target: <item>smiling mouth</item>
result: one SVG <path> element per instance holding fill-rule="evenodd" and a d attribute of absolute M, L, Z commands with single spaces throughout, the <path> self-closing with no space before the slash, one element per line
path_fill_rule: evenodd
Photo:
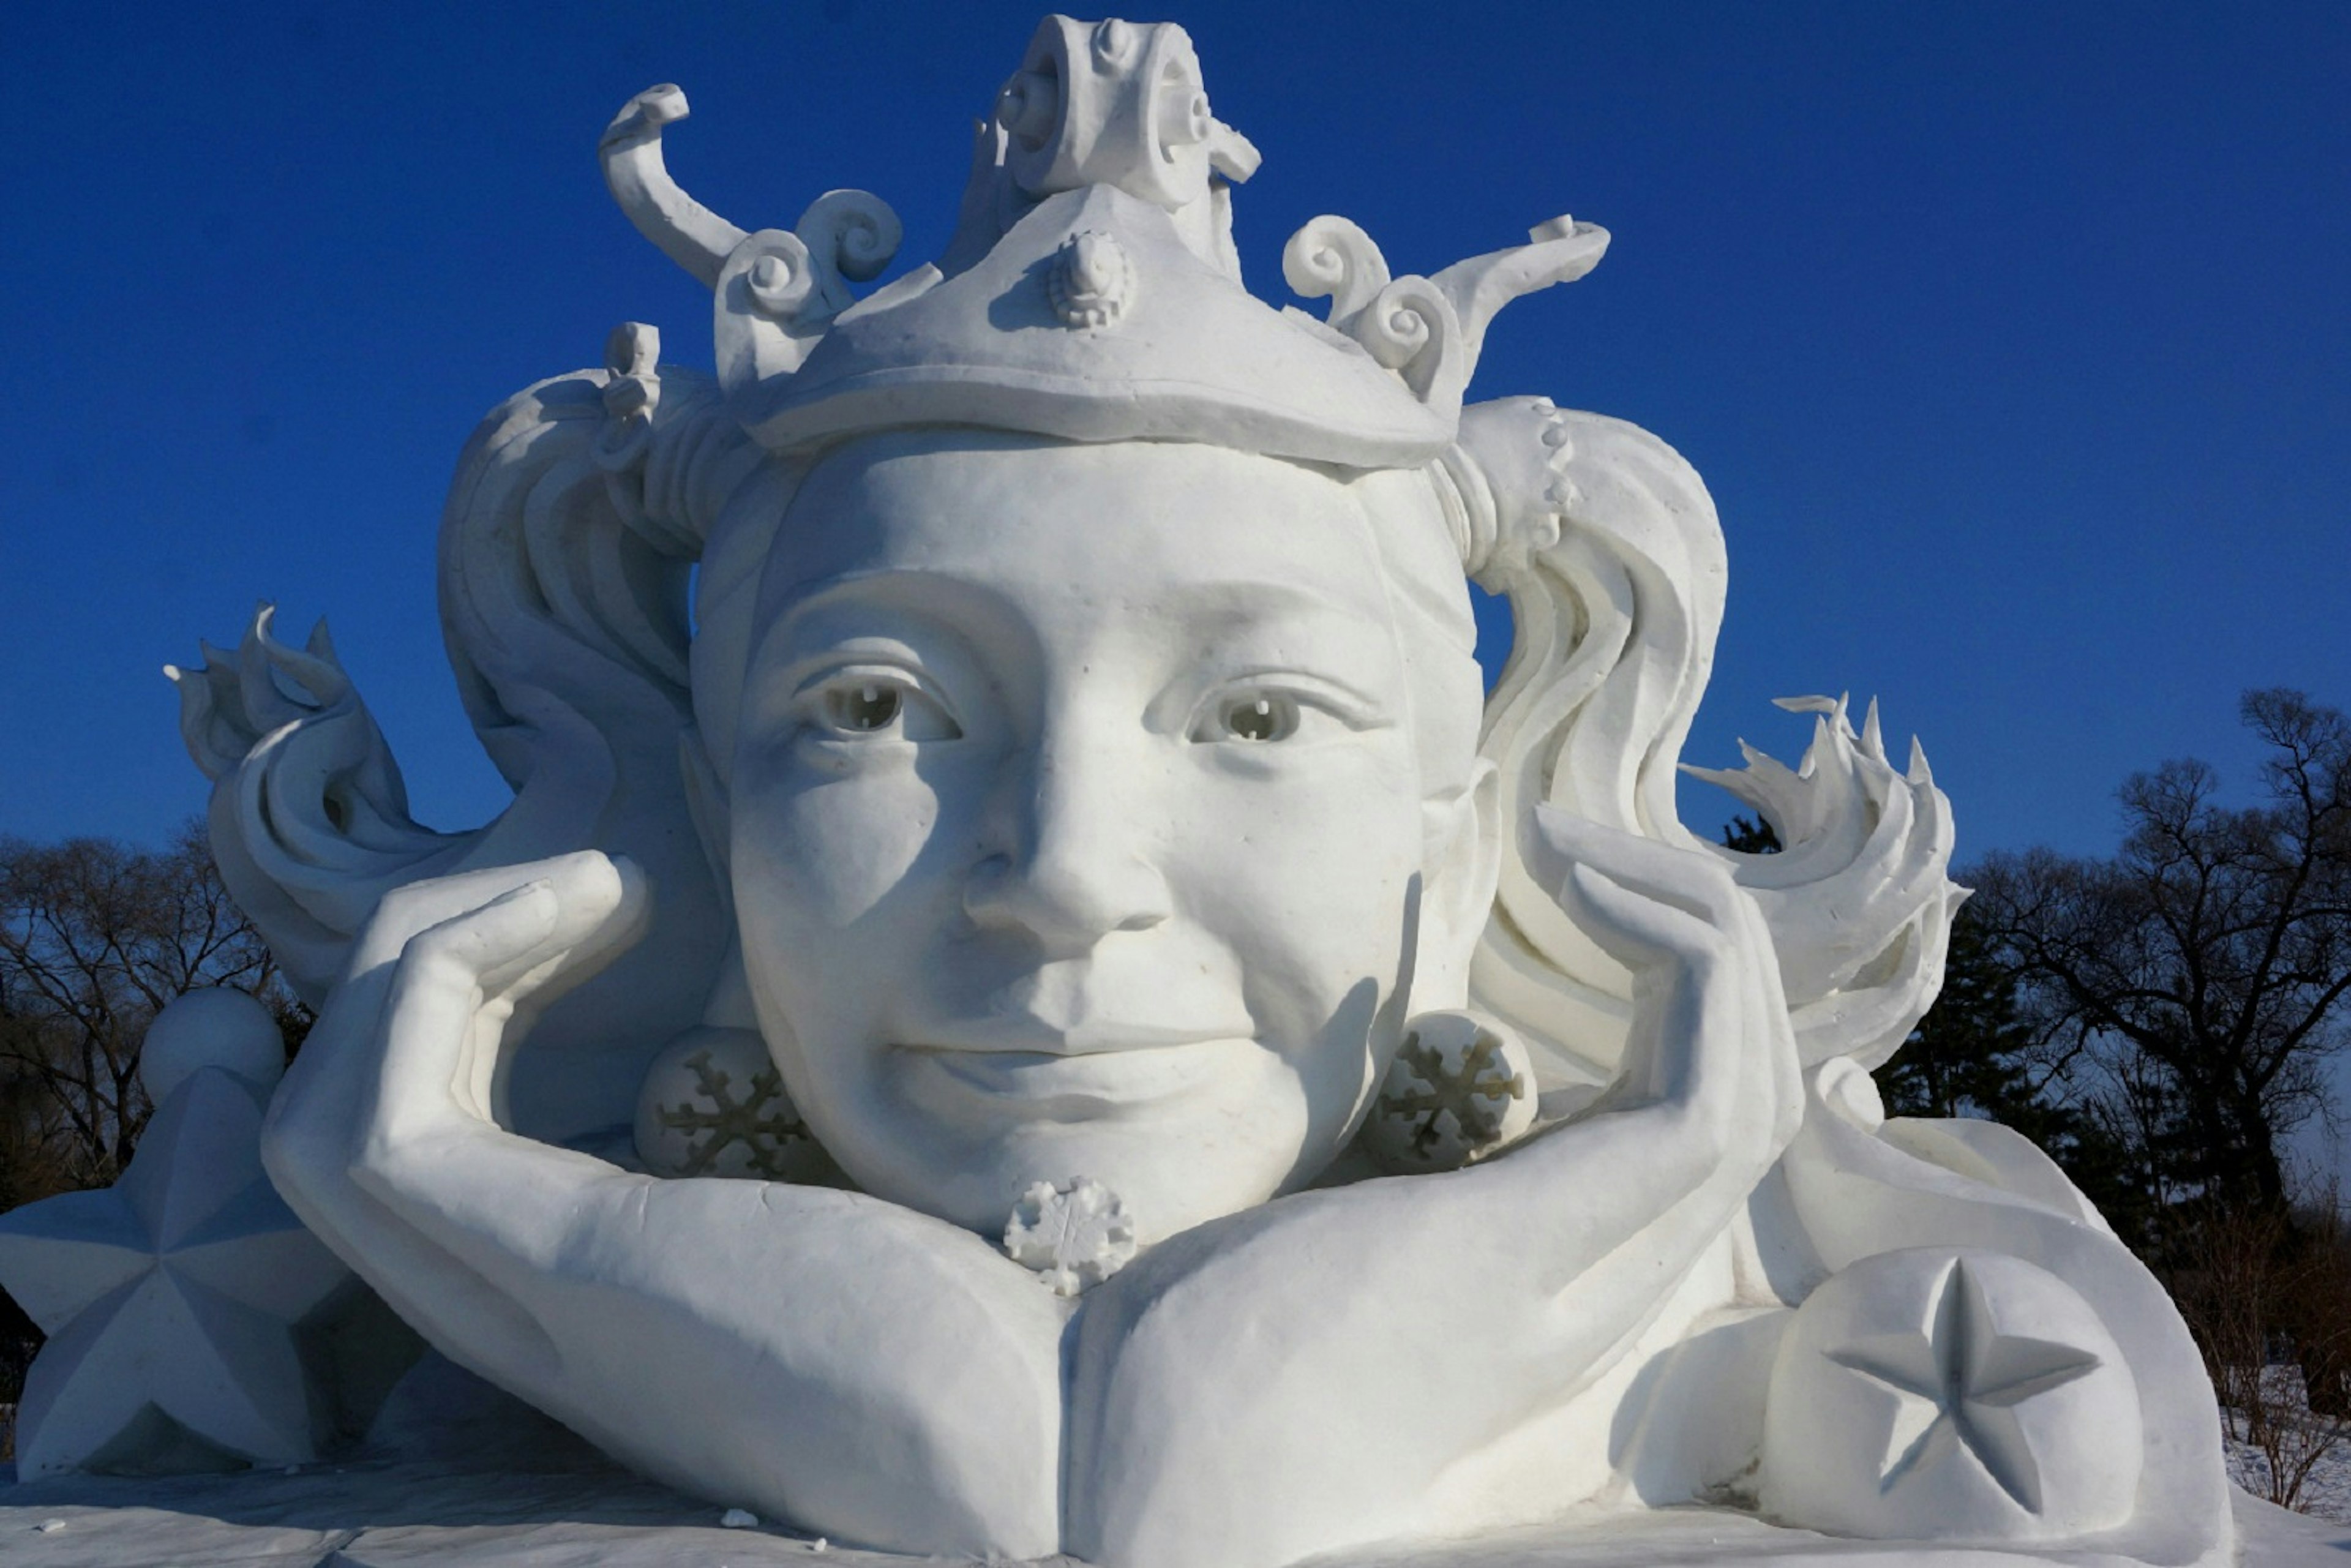
<path fill-rule="evenodd" d="M 988 1049 L 908 1043 L 894 1049 L 914 1069 L 918 1097 L 941 1090 L 952 1100 L 979 1101 L 997 1110 L 1014 1109 L 1029 1117 L 1081 1118 L 1138 1109 L 1189 1092 L 1229 1067 L 1239 1051 L 1254 1049 L 1255 1041 L 1246 1037 L 1191 1038 L 1166 1042 L 1137 1042 L 1075 1051 L 1066 1049 Z"/>

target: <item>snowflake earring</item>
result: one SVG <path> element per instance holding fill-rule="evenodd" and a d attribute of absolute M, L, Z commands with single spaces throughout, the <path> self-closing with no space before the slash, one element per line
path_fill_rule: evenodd
<path fill-rule="evenodd" d="M 1358 1138 L 1363 1150 L 1382 1170 L 1399 1176 L 1456 1169 L 1508 1145 L 1525 1133 L 1535 1119 L 1536 1090 L 1531 1057 L 1515 1033 L 1483 1014 L 1447 1010 L 1420 1014 L 1408 1020 L 1404 1039 Z"/>
<path fill-rule="evenodd" d="M 717 1176 L 834 1186 L 841 1177 L 799 1115 L 761 1037 L 754 1030 L 703 1026 L 682 1032 L 655 1058 L 641 1088 L 634 1125 L 636 1151 L 650 1174 L 669 1177 Z"/>

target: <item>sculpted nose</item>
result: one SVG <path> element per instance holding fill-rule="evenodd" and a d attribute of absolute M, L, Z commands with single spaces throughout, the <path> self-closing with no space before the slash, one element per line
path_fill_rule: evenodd
<path fill-rule="evenodd" d="M 1019 928 L 1037 937 L 1055 956 L 1081 956 L 1111 932 L 1145 930 L 1165 921 L 1173 911 L 1169 890 L 1152 856 L 1153 830 L 1132 789 L 1120 789 L 1122 769 L 1109 758 L 1078 758 L 1065 754 L 1042 764 L 1026 782 L 1009 779 L 1001 798 L 992 842 L 971 873 L 965 897 L 966 909 L 977 925 L 988 928 Z"/>

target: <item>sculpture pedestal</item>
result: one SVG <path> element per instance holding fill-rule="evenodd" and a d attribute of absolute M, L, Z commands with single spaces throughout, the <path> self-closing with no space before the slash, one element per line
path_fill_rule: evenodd
<path fill-rule="evenodd" d="M 447 1462 L 375 1460 L 282 1472 L 170 1478 L 72 1477 L 0 1487 L 0 1557 L 16 1568 L 173 1568 L 232 1563 L 243 1568 L 674 1568 L 680 1564 L 853 1568 L 910 1568 L 916 1559 L 827 1547 L 778 1527 L 723 1529 L 719 1509 L 598 1463 L 527 1472 L 477 1469 Z M 1683 1564 L 1770 1562 L 1781 1568 L 2019 1568 L 2043 1563 L 2104 1568 L 2112 1559 L 1947 1549 L 1894 1552 L 1763 1525 L 1745 1515 L 1678 1510 L 1505 1532 L 1470 1542 L 1396 1543 L 1315 1558 L 1317 1568 L 1670 1568 Z M 2237 1494 L 2234 1500 L 2247 1568 L 2339 1568 L 2351 1546 L 2351 1527 L 2307 1519 Z"/>

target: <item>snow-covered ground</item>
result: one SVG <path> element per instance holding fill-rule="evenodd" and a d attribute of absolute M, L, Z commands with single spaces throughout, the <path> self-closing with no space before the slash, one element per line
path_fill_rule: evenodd
<path fill-rule="evenodd" d="M 0 1463 L 0 1558 L 28 1563 L 148 1564 L 186 1562 L 196 1533 L 230 1554 L 206 1560 L 308 1563 L 306 1526 L 352 1545 L 350 1524 L 362 1518 L 435 1519 L 455 1538 L 503 1533 L 482 1528 L 495 1520 L 517 1534 L 515 1568 L 559 1560 L 534 1555 L 569 1542 L 604 1568 L 673 1562 L 680 1546 L 725 1541 L 729 1561 L 745 1565 L 793 1562 L 823 1547 L 771 1525 L 751 1542 L 739 1531 L 700 1533 L 721 1521 L 717 1510 L 613 1471 L 588 1474 L 583 1490 L 567 1490 L 564 1479 L 538 1473 L 497 1477 L 495 1467 L 459 1466 L 463 1479 L 413 1465 L 409 1474 L 378 1461 L 304 1468 L 295 1479 L 193 1477 L 129 1481 L 81 1477 L 18 1488 L 10 1467 Z M 2351 1542 L 2323 1540 L 2305 1525 L 2241 1501 L 2249 1564 L 2335 1562 Z M 2297 1503 L 2310 1519 L 2351 1525 L 2351 1437 L 2334 1445 L 2313 1467 Z M 2241 1418 L 2223 1425 L 2231 1476 L 2255 1497 L 2267 1496 L 2267 1461 L 2260 1449 L 2240 1438 Z M 842 1568 L 904 1561 L 834 1550 L 823 1560 Z M 417 1551 L 436 1531 L 412 1523 L 398 1532 Z M 37 1542 L 63 1555 L 12 1556 Z M 1562 1542 L 1560 1568 L 1584 1562 Z M 348 1566 L 367 1561 L 346 1551 L 327 1560 Z M 401 1556 L 404 1568 L 430 1558 Z M 1534 1550 L 1525 1562 L 1549 1561 Z M 277 1539 L 289 1527 L 298 1540 Z M 52 1524 L 68 1519 L 72 1533 Z M 0 1423 L 14 1411 L 0 1406 Z"/>
<path fill-rule="evenodd" d="M 2314 1466 L 2295 1503 L 2298 1511 L 2329 1521 L 2351 1524 L 2351 1445 L 2339 1445 Z M 2268 1462 L 2260 1449 L 2233 1437 L 2226 1439 L 2227 1458 L 2231 1476 L 2239 1485 L 2258 1497 L 2268 1497 Z"/>
<path fill-rule="evenodd" d="M 2280 1455 L 2288 1469 L 2314 1448 L 2321 1450 L 2312 1463 L 2294 1506 L 2300 1511 L 2334 1522 L 2351 1523 L 2351 1432 L 2346 1423 L 2311 1416 L 2306 1408 L 2299 1369 L 2287 1364 L 2266 1368 L 2262 1384 L 2269 1401 L 2293 1427 Z M 2256 1497 L 2270 1497 L 2270 1462 L 2262 1448 L 2243 1439 L 2247 1426 L 2241 1413 L 2222 1407 L 2221 1414 L 2227 1462 L 2232 1479 Z"/>

